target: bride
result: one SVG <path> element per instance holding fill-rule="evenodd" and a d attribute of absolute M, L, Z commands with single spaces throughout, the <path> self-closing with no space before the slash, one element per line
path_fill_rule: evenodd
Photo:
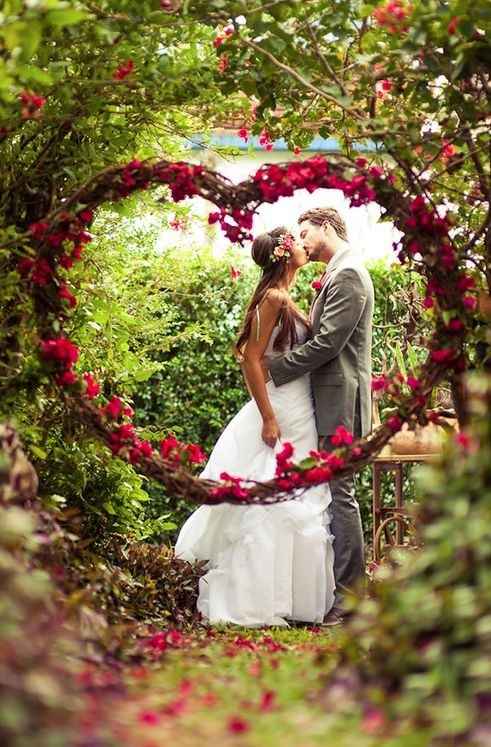
<path fill-rule="evenodd" d="M 321 622 L 334 602 L 333 538 L 329 531 L 328 508 L 331 498 L 329 485 L 321 485 L 308 489 L 295 499 L 274 505 L 231 505 L 201 506 L 190 516 L 181 529 L 175 548 L 176 556 L 189 561 L 207 560 L 207 572 L 200 580 L 197 607 L 204 620 L 210 623 L 228 622 L 250 627 L 273 625 L 288 626 L 288 621 Z M 309 376 L 305 375 L 280 387 L 265 379 L 262 364 L 304 342 L 310 331 L 309 321 L 294 304 L 289 294 L 299 269 L 308 262 L 307 255 L 283 226 L 255 238 L 252 245 L 252 257 L 262 270 L 262 275 L 249 304 L 236 345 L 236 351 L 251 398 L 234 417 L 221 434 L 200 477 L 219 481 L 222 472 L 254 481 L 271 480 L 275 475 L 276 455 L 287 441 L 293 445 L 295 462 L 305 458 L 318 444 Z"/>

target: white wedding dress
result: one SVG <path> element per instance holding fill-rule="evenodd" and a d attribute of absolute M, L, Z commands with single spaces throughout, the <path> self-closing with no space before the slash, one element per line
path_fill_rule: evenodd
<path fill-rule="evenodd" d="M 208 560 L 206 574 L 200 578 L 198 608 L 204 620 L 210 623 L 228 622 L 250 627 L 273 625 L 288 626 L 288 619 L 307 622 L 320 622 L 333 605 L 335 588 L 333 568 L 333 538 L 329 530 L 328 506 L 331 500 L 331 492 L 327 484 L 310 488 L 296 499 L 270 506 L 243 506 L 227 504 L 200 507 L 190 516 L 181 529 L 175 548 L 176 556 L 191 562 L 198 560 Z M 266 445 L 261 438 L 262 420 L 256 402 L 251 398 L 232 419 L 220 436 L 200 477 L 219 481 L 221 472 L 225 471 L 234 476 L 262 481 L 274 478 L 276 463 L 275 455 L 283 448 L 279 442 L 274 450 Z M 281 432 L 281 442 L 291 442 L 295 449 L 293 458 L 296 462 L 308 456 L 310 450 L 317 449 L 317 437 L 311 392 L 310 377 L 306 375 L 277 388 L 271 379 L 266 386 Z M 273 350 L 273 344 L 280 327 L 274 327 L 264 358 L 271 358 L 282 353 Z M 306 339 L 305 327 L 298 322 L 297 333 L 299 344 Z"/>

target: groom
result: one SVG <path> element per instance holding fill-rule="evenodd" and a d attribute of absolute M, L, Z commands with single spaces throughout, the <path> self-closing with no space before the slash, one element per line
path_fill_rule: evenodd
<path fill-rule="evenodd" d="M 327 266 L 321 280 L 322 284 L 311 307 L 312 338 L 292 351 L 270 362 L 268 371 L 277 387 L 308 373 L 311 375 L 320 450 L 331 451 L 335 448 L 330 440 L 338 426 L 343 425 L 357 437 L 365 435 L 371 430 L 371 345 L 374 293 L 371 277 L 347 242 L 346 223 L 334 208 L 316 208 L 303 213 L 299 218 L 300 238 L 310 261 L 324 262 Z M 323 622 L 333 625 L 343 621 L 343 595 L 364 578 L 364 559 L 363 536 L 359 507 L 354 495 L 353 476 L 332 480 L 331 528 L 334 538 L 334 567 L 336 590 L 334 606 Z"/>

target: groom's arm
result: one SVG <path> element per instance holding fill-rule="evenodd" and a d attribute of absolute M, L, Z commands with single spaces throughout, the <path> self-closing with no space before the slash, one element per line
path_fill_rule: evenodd
<path fill-rule="evenodd" d="M 326 293 L 325 301 L 320 323 L 320 330 L 312 339 L 281 357 L 270 362 L 269 371 L 276 386 L 284 384 L 318 368 L 338 356 L 353 332 L 363 312 L 367 298 L 366 291 L 359 275 L 354 269 L 347 268 L 338 272 Z"/>

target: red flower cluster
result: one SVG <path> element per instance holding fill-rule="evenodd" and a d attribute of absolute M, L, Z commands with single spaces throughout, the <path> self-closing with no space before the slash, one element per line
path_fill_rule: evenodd
<path fill-rule="evenodd" d="M 229 56 L 226 54 L 222 54 L 219 59 L 218 64 L 217 66 L 220 73 L 224 73 L 228 68 L 230 63 Z"/>
<path fill-rule="evenodd" d="M 169 648 L 182 648 L 186 641 L 184 635 L 179 631 L 174 629 L 170 629 L 165 631 L 160 631 L 146 640 L 145 645 L 146 648 L 151 650 L 155 654 L 161 654 Z"/>
<path fill-rule="evenodd" d="M 79 350 L 77 346 L 64 336 L 60 337 L 41 341 L 40 345 L 41 355 L 44 360 L 53 363 L 55 367 L 57 383 L 62 386 L 68 386 L 76 383 L 77 377 L 72 368 L 78 359 L 79 355 Z"/>
<path fill-rule="evenodd" d="M 133 72 L 134 68 L 134 62 L 130 59 L 120 64 L 114 72 L 112 76 L 114 80 L 123 80 L 127 77 Z"/>
<path fill-rule="evenodd" d="M 273 149 L 273 142 L 268 132 L 263 129 L 260 134 L 259 139 L 259 143 L 265 150 L 269 152 Z"/>
<path fill-rule="evenodd" d="M 42 96 L 31 91 L 23 90 L 19 96 L 20 100 L 23 105 L 21 109 L 21 115 L 22 119 L 37 119 L 41 115 L 41 111 L 47 100 Z"/>
<path fill-rule="evenodd" d="M 384 5 L 380 6 L 374 10 L 373 15 L 378 25 L 387 29 L 388 32 L 394 34 L 407 31 L 409 27 L 408 18 L 412 11 L 412 6 L 404 0 L 390 0 Z"/>
<path fill-rule="evenodd" d="M 200 464 L 206 460 L 206 456 L 199 445 L 193 444 L 185 444 L 179 441 L 175 436 L 172 435 L 161 441 L 160 446 L 160 454 L 163 459 L 177 465 L 184 461 L 190 464 Z"/>
<path fill-rule="evenodd" d="M 370 185 L 370 179 L 380 179 L 384 172 L 378 167 L 372 167 L 367 173 L 359 174 L 348 180 L 337 173 L 331 173 L 326 159 L 321 156 L 315 156 L 304 161 L 292 162 L 284 166 L 276 164 L 269 164 L 261 167 L 253 177 L 258 186 L 262 201 L 271 203 L 276 202 L 279 198 L 292 196 L 295 190 L 304 188 L 313 193 L 318 188 L 339 189 L 349 198 L 351 206 L 360 206 L 373 201 L 376 197 L 376 192 Z"/>
<path fill-rule="evenodd" d="M 246 143 L 249 137 L 249 130 L 245 127 L 243 127 L 239 129 L 237 133 L 238 137 L 244 140 Z"/>
<path fill-rule="evenodd" d="M 233 209 L 230 216 L 225 209 L 211 213 L 208 215 L 208 223 L 212 225 L 219 222 L 222 230 L 232 243 L 241 242 L 252 237 L 248 229 L 252 228 L 253 216 L 252 212 L 242 209 Z"/>
<path fill-rule="evenodd" d="M 246 500 L 249 495 L 248 490 L 243 486 L 243 482 L 241 478 L 234 477 L 223 471 L 220 475 L 220 480 L 222 480 L 224 484 L 214 488 L 210 492 L 210 496 L 220 502 L 221 499 L 231 497 L 242 500 Z"/>
<path fill-rule="evenodd" d="M 334 446 L 338 446 L 351 445 L 354 439 L 352 433 L 347 430 L 344 426 L 341 425 L 336 428 L 334 435 L 331 438 L 331 442 Z"/>
<path fill-rule="evenodd" d="M 156 178 L 169 186 L 173 200 L 177 202 L 187 197 L 191 197 L 199 192 L 195 181 L 203 174 L 203 166 L 199 165 L 192 165 L 182 162 L 178 162 L 164 166 L 157 166 L 153 173 Z"/>
<path fill-rule="evenodd" d="M 96 398 L 100 393 L 101 389 L 99 384 L 90 372 L 86 372 L 82 375 L 85 382 L 85 396 L 90 399 Z"/>

